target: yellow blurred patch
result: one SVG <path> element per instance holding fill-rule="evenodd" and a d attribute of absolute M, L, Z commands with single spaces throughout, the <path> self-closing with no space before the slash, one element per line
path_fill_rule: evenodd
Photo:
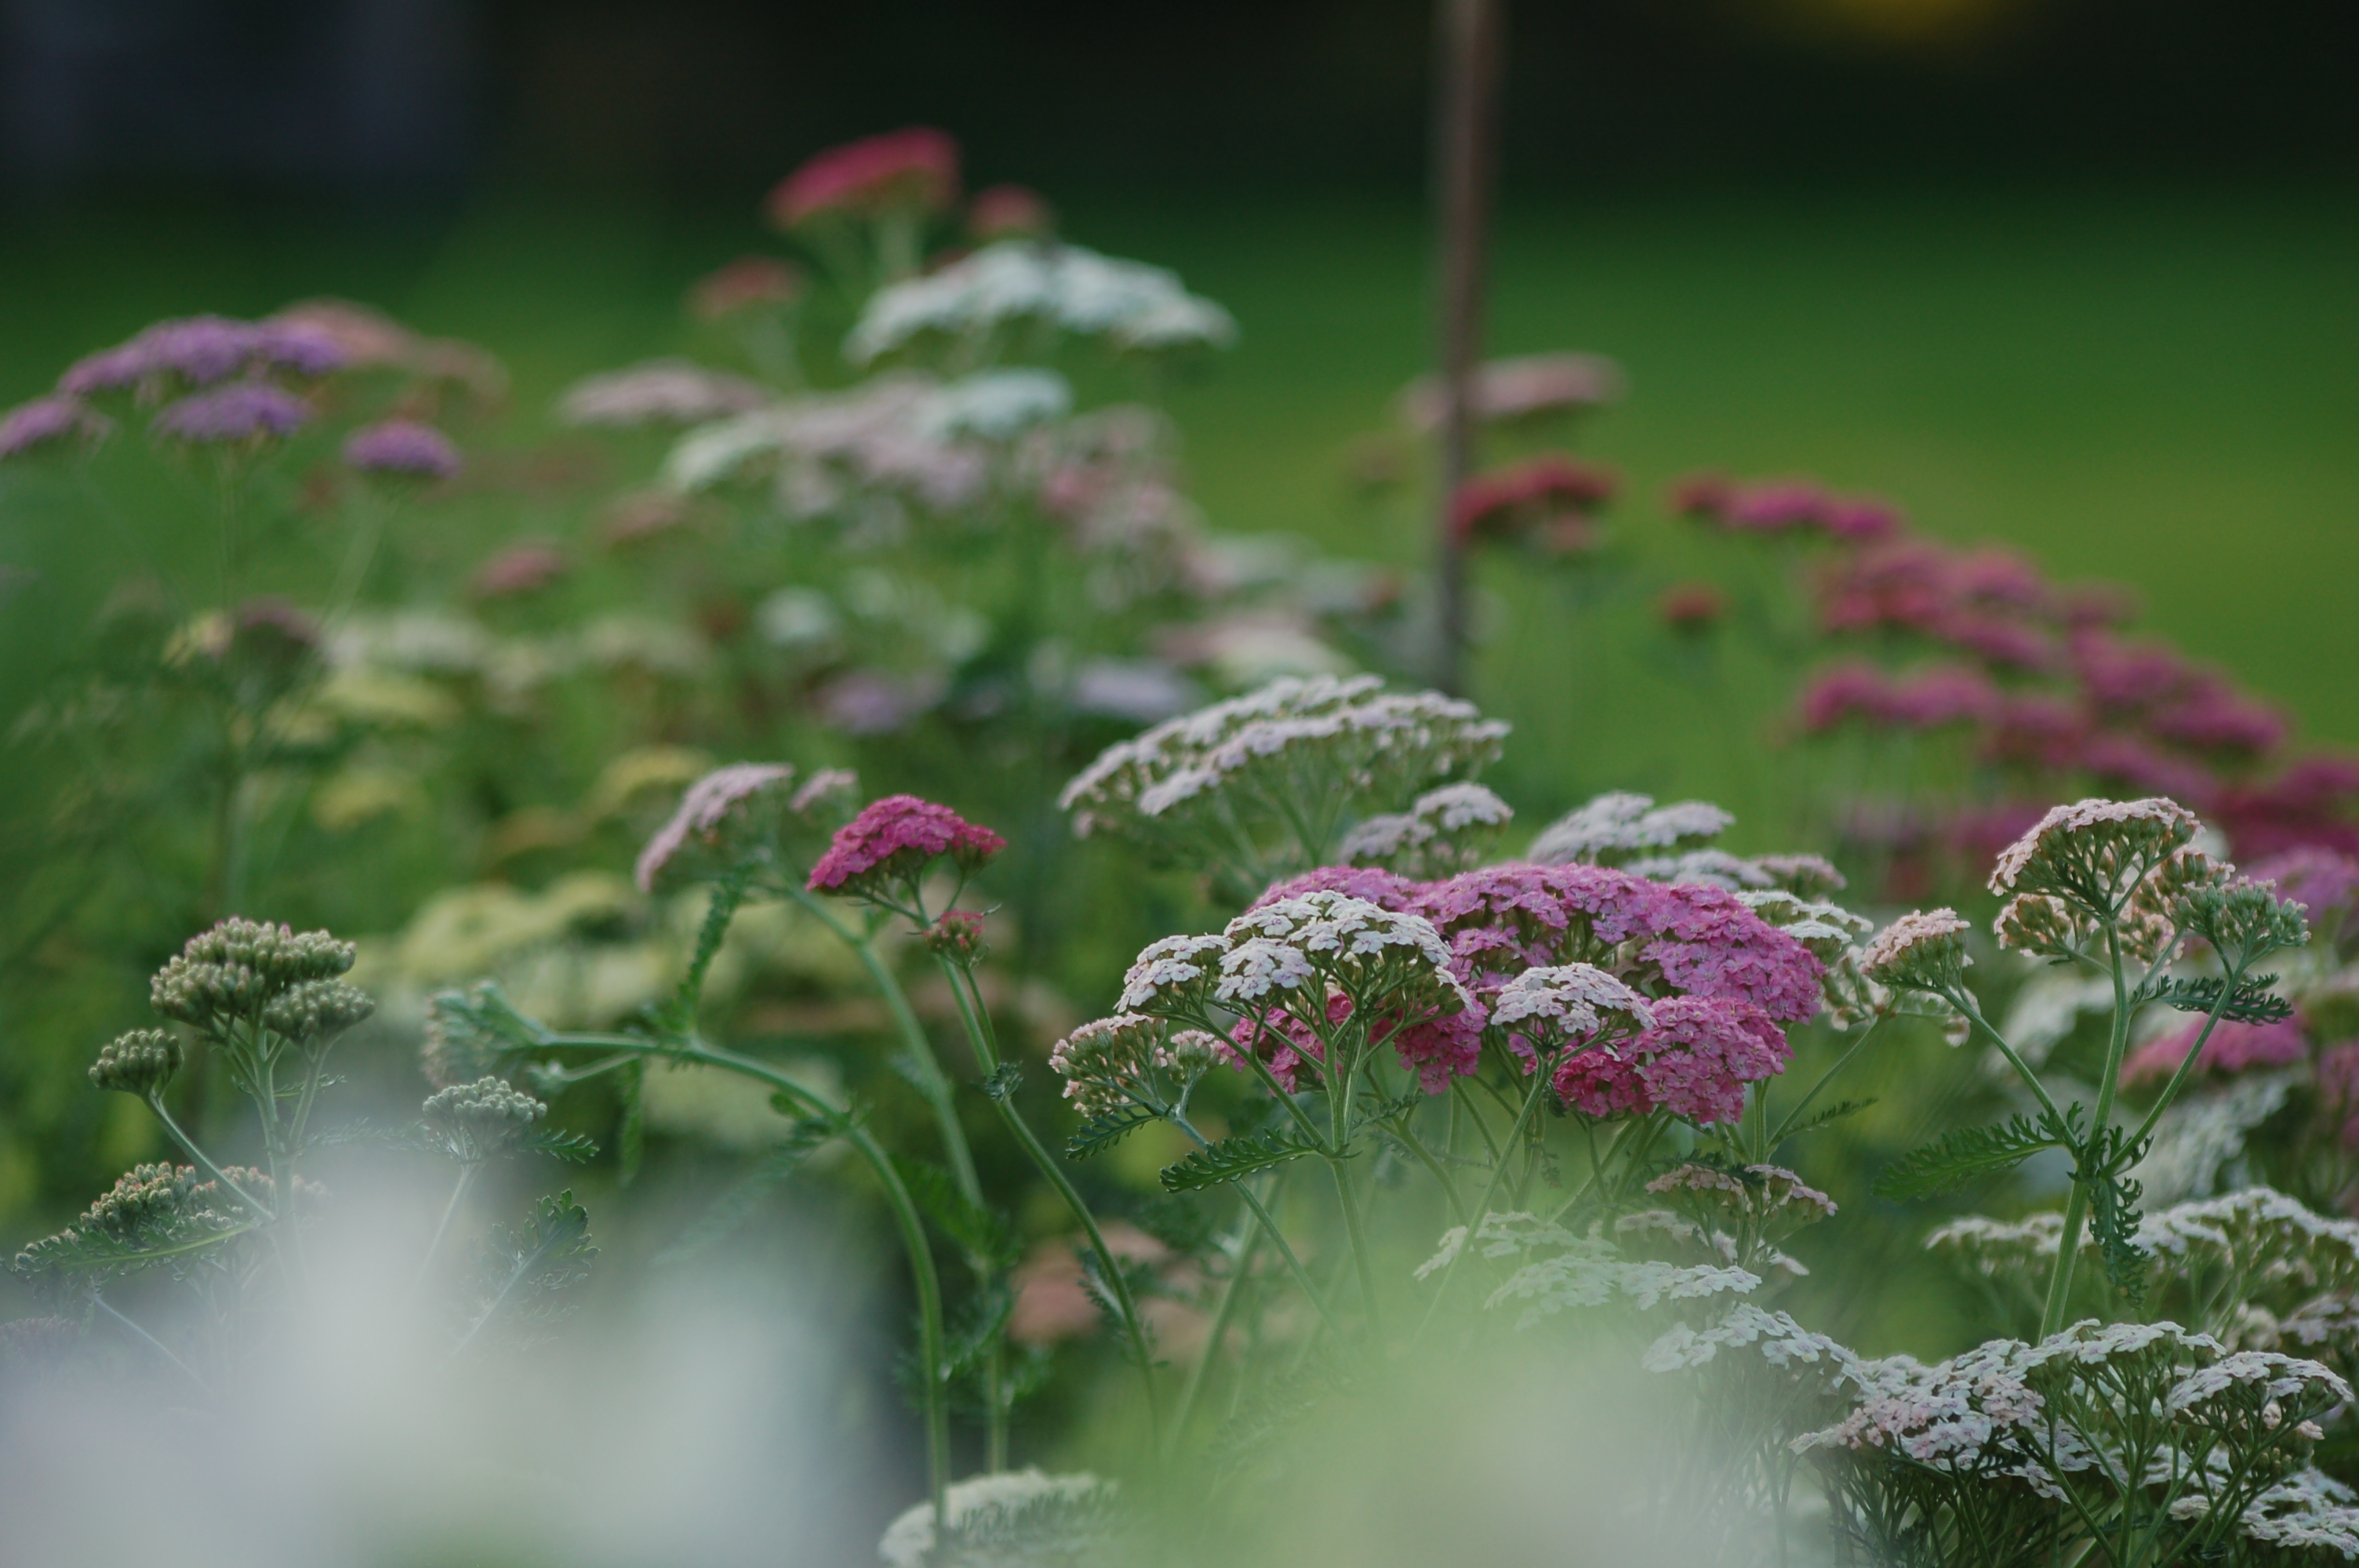
<path fill-rule="evenodd" d="M 426 795 L 418 779 L 405 773 L 386 768 L 358 766 L 344 769 L 322 781 L 312 793 L 311 812 L 314 821 L 325 831 L 340 834 L 382 817 L 405 814 L 425 807 Z"/>

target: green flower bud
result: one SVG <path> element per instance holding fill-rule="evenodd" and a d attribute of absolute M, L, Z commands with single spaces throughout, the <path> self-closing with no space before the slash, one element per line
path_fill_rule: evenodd
<path fill-rule="evenodd" d="M 167 1031 L 139 1030 L 127 1033 L 103 1048 L 88 1075 L 92 1084 L 103 1090 L 119 1091 L 144 1098 L 160 1092 L 177 1074 L 185 1058 L 179 1041 Z"/>
<path fill-rule="evenodd" d="M 317 979 L 299 983 L 269 1002 L 264 1011 L 265 1024 L 282 1036 L 299 1044 L 330 1039 L 365 1020 L 374 1011 L 375 1000 L 368 994 L 341 980 Z"/>
<path fill-rule="evenodd" d="M 473 1082 L 441 1089 L 425 1102 L 421 1113 L 428 1130 L 451 1158 L 463 1163 L 476 1163 L 514 1148 L 525 1141 L 546 1114 L 547 1106 L 495 1076 L 485 1076 Z"/>

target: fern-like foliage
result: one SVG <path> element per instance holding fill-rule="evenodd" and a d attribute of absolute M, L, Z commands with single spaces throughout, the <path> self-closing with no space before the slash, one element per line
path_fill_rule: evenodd
<path fill-rule="evenodd" d="M 1953 1189 L 1972 1180 L 2010 1169 L 2049 1147 L 2073 1149 L 2080 1143 L 2073 1125 L 2061 1122 L 2043 1112 L 2037 1123 L 2018 1113 L 2004 1125 L 1955 1130 L 1884 1167 L 1871 1187 L 1878 1197 L 1898 1200 L 1923 1198 Z M 2066 1116 L 2076 1123 L 2077 1105 Z"/>
<path fill-rule="evenodd" d="M 1780 1127 L 1776 1136 L 1777 1142 L 1807 1135 L 1879 1103 L 1874 1096 L 1862 1099 L 1843 1101 L 1810 1113 L 1799 1119 L 1791 1120 Z"/>
<path fill-rule="evenodd" d="M 988 1273 L 1012 1268 L 1019 1253 L 1013 1233 L 1005 1218 L 971 1201 L 960 1190 L 949 1172 L 930 1162 L 897 1153 L 891 1156 L 892 1164 L 914 1199 L 941 1232 Z"/>
<path fill-rule="evenodd" d="M 2090 1177 L 2090 1214 L 2092 1235 L 2098 1245 L 2105 1271 L 2117 1292 L 2134 1306 L 2143 1302 L 2150 1257 L 2134 1242 L 2141 1219 L 2138 1206 L 2143 1185 L 2125 1173 L 2141 1161 L 2152 1143 L 2150 1138 L 2132 1146 L 2121 1128 L 2109 1127 L 2100 1130 L 2090 1141 L 2075 1177 Z"/>
<path fill-rule="evenodd" d="M 1112 1148 L 1138 1129 L 1161 1119 L 1155 1111 L 1135 1104 L 1092 1117 L 1068 1139 L 1064 1151 L 1067 1159 L 1078 1161 L 1087 1159 Z"/>
<path fill-rule="evenodd" d="M 984 1080 L 981 1087 L 987 1097 L 996 1102 L 1005 1102 L 1010 1099 L 1020 1087 L 1023 1078 L 1020 1068 L 1015 1063 L 1004 1063 Z"/>
<path fill-rule="evenodd" d="M 2224 1021 L 2255 1024 L 2280 1022 L 2292 1014 L 2291 1003 L 2272 990 L 2279 978 L 2274 974 L 2250 976 L 2237 984 L 2220 1014 Z M 2138 1002 L 2158 1001 L 2180 1011 L 2208 1014 L 2219 1006 L 2225 981 L 2223 977 L 2168 977 L 2140 988 L 2133 999 Z"/>
<path fill-rule="evenodd" d="M 524 1152 L 539 1153 L 567 1164 L 583 1164 L 595 1158 L 601 1146 L 583 1134 L 542 1128 L 517 1146 Z"/>
<path fill-rule="evenodd" d="M 715 882 L 688 968 L 673 996 L 651 1012 L 657 1023 L 669 1033 L 684 1033 L 692 1029 L 710 969 L 725 940 L 730 926 L 748 893 L 754 868 L 750 860 L 734 867 Z"/>
<path fill-rule="evenodd" d="M 1204 1190 L 1317 1152 L 1319 1146 L 1292 1128 L 1278 1128 L 1264 1131 L 1236 1135 L 1198 1150 L 1159 1172 L 1160 1183 L 1168 1193 Z"/>
<path fill-rule="evenodd" d="M 587 1278 L 598 1250 L 590 1241 L 588 1216 L 569 1190 L 540 1198 L 518 1227 L 494 1226 L 479 1249 L 471 1285 L 472 1303 L 453 1353 L 468 1348 L 495 1326 L 527 1341 L 574 1309 L 571 1291 Z"/>

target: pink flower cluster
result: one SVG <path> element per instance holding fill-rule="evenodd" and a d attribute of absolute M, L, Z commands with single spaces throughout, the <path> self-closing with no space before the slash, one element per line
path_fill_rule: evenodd
<path fill-rule="evenodd" d="M 830 148 L 812 157 L 774 189 L 766 204 L 770 216 L 784 227 L 795 227 L 827 214 L 868 219 L 899 209 L 932 213 L 947 210 L 956 200 L 960 184 L 960 150 L 955 139 L 937 129 L 915 126 Z"/>
<path fill-rule="evenodd" d="M 1875 730 L 1950 730 L 1965 735 L 2013 798 L 2047 800 L 2081 792 L 2158 794 L 2186 801 L 2226 829 L 2239 856 L 2249 858 L 2310 843 L 2359 854 L 2359 761 L 2316 757 L 2284 763 L 2287 723 L 2275 710 L 2162 642 L 2123 635 L 2129 598 L 2112 585 L 2056 585 L 2019 555 L 1995 548 L 1960 549 L 1909 534 L 1897 511 L 1791 480 L 1748 485 L 1705 475 L 1674 488 L 1672 508 L 1740 534 L 1806 534 L 1822 546 L 1809 579 L 1821 631 L 1831 639 L 1868 636 L 1934 655 L 1903 675 L 1856 660 L 1832 664 L 1800 695 L 1798 719 L 1808 734 L 1855 723 Z M 1970 871 L 1972 822 L 1916 824 L 1919 841 L 1897 847 L 1928 866 L 1944 846 Z"/>
<path fill-rule="evenodd" d="M 342 368 L 349 359 L 342 346 L 329 333 L 302 320 L 244 322 L 216 316 L 201 316 L 157 322 L 121 345 L 85 357 L 68 369 L 58 383 L 60 391 L 79 397 L 135 387 L 151 395 L 170 380 L 192 386 L 209 385 L 242 373 L 281 371 L 313 378 Z"/>
<path fill-rule="evenodd" d="M 1758 1007 L 1689 995 L 1653 1002 L 1655 1026 L 1615 1048 L 1581 1051 L 1568 1055 L 1554 1074 L 1553 1087 L 1569 1105 L 1592 1118 L 1647 1114 L 1659 1107 L 1697 1124 L 1733 1123 L 1743 1115 L 1745 1086 L 1779 1074 L 1792 1054 L 1783 1032 Z"/>
<path fill-rule="evenodd" d="M 1449 524 L 1461 540 L 1509 540 L 1529 536 L 1557 554 L 1576 554 L 1593 546 L 1593 513 L 1613 496 L 1618 483 L 1612 472 L 1581 462 L 1565 453 L 1548 453 L 1512 467 L 1469 480 L 1452 499 Z"/>
<path fill-rule="evenodd" d="M 882 889 L 885 884 L 911 880 L 934 860 L 947 853 L 964 871 L 973 872 L 1006 849 L 1006 839 L 990 829 L 968 823 L 949 807 L 902 794 L 875 801 L 838 831 L 809 877 L 808 891 L 864 895 Z"/>
<path fill-rule="evenodd" d="M 2285 851 L 2249 865 L 2246 872 L 2255 880 L 2275 883 L 2282 897 L 2303 905 L 2313 929 L 2327 927 L 2350 917 L 2359 906 L 2359 858 L 2313 845 Z"/>
<path fill-rule="evenodd" d="M 1717 524 L 1728 532 L 1770 535 L 1816 531 L 1838 540 L 1864 541 L 1885 538 L 1899 532 L 1905 524 L 1899 509 L 1874 498 L 1839 495 L 1808 480 L 1782 480 L 1743 485 L 1719 474 L 1698 474 L 1675 483 L 1669 496 L 1670 510 L 1680 514 Z"/>
<path fill-rule="evenodd" d="M 462 466 L 460 452 L 445 434 L 430 426 L 408 419 L 391 419 L 358 428 L 344 441 L 342 455 L 345 465 L 360 472 L 440 480 L 455 477 Z"/>
<path fill-rule="evenodd" d="M 1622 871 L 1584 864 L 1510 864 L 1427 883 L 1370 868 L 1321 868 L 1268 889 L 1260 904 L 1324 889 L 1429 919 L 1451 946 L 1452 970 L 1486 1009 L 1507 981 L 1529 968 L 1584 962 L 1608 970 L 1655 1001 L 1657 1026 L 1630 1039 L 1574 1054 L 1557 1081 L 1560 1092 L 1590 1115 L 1619 1114 L 1663 1106 L 1692 1119 L 1711 1120 L 1742 1099 L 1743 1085 L 1780 1071 L 1790 1054 L 1779 1024 L 1806 1021 L 1820 1009 L 1822 966 L 1799 941 L 1764 921 L 1734 894 L 1714 887 L 1655 882 Z M 1430 1088 L 1476 1067 L 1484 1018 L 1470 1011 L 1403 1029 L 1394 1044 Z M 1690 1004 L 1663 1011 L 1669 1000 Z"/>
<path fill-rule="evenodd" d="M 1480 1000 L 1454 1013 L 1423 1015 L 1405 1022 L 1397 1018 L 1379 1020 L 1369 1033 L 1373 1046 L 1391 1045 L 1403 1064 L 1418 1074 L 1420 1087 L 1428 1094 L 1441 1093 L 1452 1076 L 1471 1076 L 1478 1067 L 1488 1009 Z M 1234 1032 L 1237 1045 L 1260 1056 L 1278 1083 L 1290 1093 L 1298 1088 L 1305 1059 L 1323 1060 L 1323 1049 L 1314 1031 L 1288 1012 L 1273 1014 L 1274 1026 L 1265 1030 L 1250 1019 L 1240 1020 Z M 1353 1016 L 1352 1000 L 1339 993 L 1330 996 L 1327 1008 L 1329 1024 L 1340 1024 Z M 1235 1066 L 1245 1066 L 1223 1044 L 1214 1049 Z"/>
<path fill-rule="evenodd" d="M 2232 1075 L 2257 1068 L 2289 1066 L 2305 1059 L 2309 1047 L 2303 1025 L 2297 1017 L 2260 1025 L 2224 1021 L 2215 1027 L 2198 1058 L 2196 1071 Z M 2177 1071 L 2203 1029 L 2201 1018 L 2139 1046 L 2124 1061 L 2120 1080 L 2125 1086 L 2147 1080 L 2164 1082 Z"/>

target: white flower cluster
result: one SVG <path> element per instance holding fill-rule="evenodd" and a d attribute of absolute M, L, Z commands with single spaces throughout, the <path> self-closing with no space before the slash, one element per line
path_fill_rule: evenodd
<path fill-rule="evenodd" d="M 1498 757 L 1507 725 L 1483 719 L 1472 705 L 1434 693 L 1387 694 L 1377 676 L 1281 678 L 1248 694 L 1168 721 L 1109 749 L 1066 786 L 1059 800 L 1082 837 L 1102 829 L 1122 832 L 1158 847 L 1177 848 L 1221 822 L 1332 822 L 1352 797 L 1398 790 L 1402 795 L 1478 768 Z"/>
<path fill-rule="evenodd" d="M 2006 895 L 2023 887 L 2043 892 L 2060 880 L 2076 881 L 2074 862 L 2095 862 L 2099 870 L 2117 876 L 2136 863 L 2152 864 L 2191 839 L 2202 826 L 2194 814 L 2165 796 L 2121 802 L 2093 797 L 2051 808 L 2038 823 L 2000 854 L 1990 880 L 1991 892 Z"/>
<path fill-rule="evenodd" d="M 2311 1466 L 2265 1489 L 2244 1512 L 2242 1523 L 2246 1537 L 2289 1551 L 2329 1551 L 2348 1558 L 2359 1557 L 2359 1493 Z"/>
<path fill-rule="evenodd" d="M 2266 1281 L 2285 1281 L 2310 1291 L 2347 1291 L 2359 1287 L 2359 1222 L 2320 1215 L 2287 1195 L 2258 1186 L 2218 1197 L 2184 1203 L 2148 1217 L 2136 1232 L 2136 1243 L 2172 1272 L 2223 1269 L 2255 1287 Z"/>
<path fill-rule="evenodd" d="M 1291 1000 L 1299 1011 L 1302 1001 L 1277 994 L 1312 992 L 1311 1010 L 1322 1023 L 1330 989 L 1350 997 L 1359 1008 L 1419 1008 L 1452 1014 L 1473 1004 L 1473 997 L 1449 968 L 1450 951 L 1433 926 L 1421 916 L 1395 913 L 1339 892 L 1316 892 L 1259 907 L 1232 921 L 1221 935 L 1168 937 L 1148 946 L 1125 975 L 1120 1005 L 1125 1011 L 1168 1017 L 1200 1017 L 1209 1003 L 1249 1012 Z"/>
<path fill-rule="evenodd" d="M 1107 257 L 1080 247 L 1010 241 L 991 244 L 934 272 L 888 286 L 871 297 L 843 346 L 848 360 L 863 365 L 926 336 L 976 340 L 1014 323 L 1044 323 L 1063 333 L 1103 339 L 1119 349 L 1155 351 L 1194 346 L 1225 347 L 1235 340 L 1235 322 L 1217 303 L 1189 293 L 1174 273 L 1160 267 Z"/>
<path fill-rule="evenodd" d="M 791 518 L 810 518 L 842 508 L 859 490 L 875 485 L 910 494 L 935 511 L 947 512 L 973 504 L 992 480 L 991 447 L 1069 413 L 1073 396 L 1063 378 L 1048 370 L 990 371 L 945 384 L 917 373 L 890 373 L 847 390 L 786 398 L 701 426 L 683 436 L 665 460 L 663 482 L 675 491 L 696 492 L 743 477 L 758 462 L 772 476 L 780 507 Z"/>
<path fill-rule="evenodd" d="M 1757 1346 L 1762 1357 L 1773 1368 L 1787 1369 L 1804 1364 L 1846 1370 L 1859 1364 L 1854 1353 L 1830 1337 L 1804 1329 L 1787 1313 L 1767 1311 L 1750 1303 L 1738 1303 L 1721 1321 L 1700 1330 L 1684 1324 L 1673 1325 L 1643 1354 L 1641 1364 L 1647 1370 L 1661 1373 L 1695 1368 L 1713 1361 L 1722 1350 Z"/>
<path fill-rule="evenodd" d="M 1110 1500 L 1116 1484 L 1085 1473 L 1051 1476 L 1031 1466 L 1023 1470 L 985 1475 L 949 1486 L 944 1506 L 952 1562 L 965 1539 L 1011 1533 L 1010 1526 L 1034 1525 L 1023 1534 L 1038 1534 L 1044 1524 L 1054 1534 L 1057 1514 L 1072 1514 Z M 916 1505 L 895 1519 L 879 1540 L 878 1555 L 887 1568 L 926 1568 L 945 1560 L 937 1556 L 937 1532 L 933 1504 L 929 1501 Z M 1052 1541 L 1027 1543 L 1046 1550 L 1041 1556 L 1024 1555 L 1013 1561 L 1061 1560 L 1068 1543 Z"/>
<path fill-rule="evenodd" d="M 1430 791 L 1417 798 L 1407 812 L 1368 816 L 1342 838 L 1335 858 L 1346 864 L 1377 866 L 1413 877 L 1434 878 L 1473 867 L 1513 816 L 1512 809 L 1492 791 L 1476 783 L 1455 783 Z"/>
<path fill-rule="evenodd" d="M 1168 1033 L 1161 1022 L 1139 1015 L 1124 1013 L 1081 1025 L 1051 1047 L 1049 1067 L 1066 1080 L 1064 1095 L 1083 1116 L 1099 1116 L 1131 1106 L 1167 1107 L 1183 1100 L 1188 1087 L 1215 1064 L 1215 1039 L 1202 1031 L 1186 1030 Z"/>
<path fill-rule="evenodd" d="M 1537 863 L 1584 862 L 1616 866 L 1644 855 L 1690 849 L 1720 836 L 1734 819 L 1721 807 L 1701 801 L 1681 802 L 1658 807 L 1648 795 L 1613 792 L 1595 798 L 1545 827 L 1528 849 L 1527 858 Z"/>
<path fill-rule="evenodd" d="M 772 400 L 770 389 L 752 381 L 679 359 L 659 359 L 586 377 L 571 384 L 560 396 L 557 414 L 563 424 L 586 427 L 627 427 L 650 424 L 694 425 L 759 407 Z"/>
<path fill-rule="evenodd" d="M 1783 889 L 1739 892 L 1736 897 L 1767 924 L 1779 928 L 1809 948 L 1824 964 L 1832 965 L 1874 930 L 1873 921 L 1829 901 L 1810 899 Z"/>
<path fill-rule="evenodd" d="M 1549 1050 L 1578 1048 L 1607 1036 L 1624 1036 L 1654 1027 L 1654 1016 L 1646 1000 L 1623 981 L 1592 965 L 1576 963 L 1524 969 L 1502 987 L 1491 1004 L 1491 1022 Z"/>

